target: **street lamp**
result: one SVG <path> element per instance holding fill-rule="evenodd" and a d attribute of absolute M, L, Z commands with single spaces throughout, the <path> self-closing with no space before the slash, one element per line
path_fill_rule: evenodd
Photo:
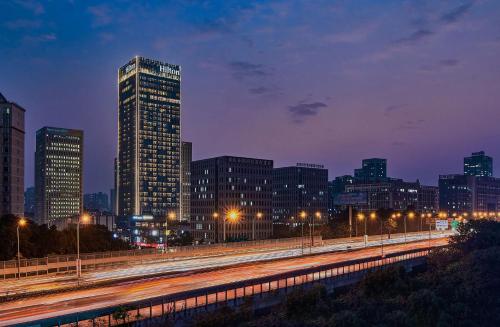
<path fill-rule="evenodd" d="M 252 239 L 254 242 L 255 238 L 255 224 L 256 220 L 254 216 L 252 223 Z M 259 211 L 256 215 L 257 220 L 258 219 L 261 219 L 263 216 L 264 215 L 260 212 Z"/>
<path fill-rule="evenodd" d="M 404 242 L 407 243 L 407 217 L 411 219 L 412 219 L 416 216 L 415 215 L 413 212 L 409 212 L 408 214 L 404 216 Z"/>
<path fill-rule="evenodd" d="M 17 249 L 18 267 L 18 279 L 20 279 L 20 240 L 19 231 L 20 227 L 24 227 L 27 223 L 26 219 L 22 218 L 20 218 L 17 225 Z"/>
<path fill-rule="evenodd" d="M 219 242 L 219 224 L 218 220 L 219 214 L 216 212 L 215 211 L 212 215 L 213 218 L 215 222 L 214 227 L 215 225 L 215 231 L 216 235 L 215 239 L 218 244 Z"/>
<path fill-rule="evenodd" d="M 315 232 L 314 234 L 315 221 L 314 219 L 316 218 L 320 220 L 321 220 L 321 212 L 317 211 L 314 216 L 313 219 L 312 230 L 311 245 L 314 246 L 314 236 Z"/>
<path fill-rule="evenodd" d="M 301 240 L 302 256 L 304 253 L 304 220 L 306 219 L 307 215 L 305 211 L 301 211 L 299 215 L 302 221 L 301 228 Z"/>
<path fill-rule="evenodd" d="M 81 269 L 80 250 L 80 224 L 81 222 L 86 223 L 90 221 L 90 217 L 88 214 L 84 214 L 78 218 L 77 225 L 77 268 L 76 266 L 77 273 L 78 280 L 81 276 Z"/>
<path fill-rule="evenodd" d="M 230 210 L 224 218 L 223 223 L 223 241 L 226 242 L 226 223 L 228 219 L 234 222 L 236 222 L 238 219 L 238 212 L 235 210 Z"/>
<path fill-rule="evenodd" d="M 367 220 L 364 214 L 363 213 L 359 213 L 358 216 L 358 220 L 363 221 L 364 219 L 364 230 L 365 230 L 364 234 L 364 238 L 365 248 L 367 245 Z"/>
<path fill-rule="evenodd" d="M 171 220 L 175 220 L 176 216 L 176 213 L 172 211 L 168 213 L 166 217 L 165 232 L 165 253 L 168 253 L 168 234 L 169 236 L 168 227 L 168 221 Z"/>

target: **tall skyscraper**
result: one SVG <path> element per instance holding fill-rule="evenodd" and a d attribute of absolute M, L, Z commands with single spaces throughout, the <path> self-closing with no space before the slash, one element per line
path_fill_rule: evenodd
<path fill-rule="evenodd" d="M 51 225 L 56 225 L 59 220 L 76 216 L 81 214 L 83 207 L 83 196 L 82 192 L 83 182 L 83 131 L 70 129 L 45 127 L 36 132 L 35 173 L 35 219 L 40 223 Z"/>
<path fill-rule="evenodd" d="M 0 215 L 7 214 L 24 215 L 24 140 L 25 136 L 24 123 L 24 117 L 25 109 L 14 103 L 8 101 L 0 92 L 0 195 Z"/>
<path fill-rule="evenodd" d="M 151 215 L 159 220 L 163 219 L 172 212 L 179 218 L 181 149 L 180 132 L 180 106 L 181 102 L 180 89 L 180 66 L 140 57 L 136 57 L 118 70 L 118 96 L 119 100 L 118 111 L 119 126 L 118 131 L 118 215 L 125 217 Z"/>
<path fill-rule="evenodd" d="M 372 158 L 370 159 L 366 159 L 362 160 L 362 168 L 358 169 L 355 169 L 355 177 L 357 180 L 368 181 L 380 181 L 387 178 L 387 160 L 378 158 Z"/>
<path fill-rule="evenodd" d="M 191 209 L 190 201 L 191 199 L 191 173 L 192 151 L 192 143 L 188 142 L 182 141 L 181 156 L 181 191 L 182 195 L 181 202 L 181 220 L 186 221 L 190 221 Z"/>
<path fill-rule="evenodd" d="M 483 150 L 479 152 L 475 152 L 469 157 L 464 157 L 464 175 L 473 176 L 493 177 L 493 161 L 492 157 L 487 156 Z"/>
<path fill-rule="evenodd" d="M 288 223 L 293 219 L 298 220 L 301 211 L 305 211 L 308 215 L 309 219 L 318 212 L 324 220 L 322 222 L 327 222 L 328 206 L 328 170 L 321 165 L 301 164 L 297 164 L 297 166 L 277 168 L 273 169 L 273 219 L 282 223 Z"/>
<path fill-rule="evenodd" d="M 255 222 L 255 239 L 262 239 L 269 238 L 272 234 L 272 177 L 273 161 L 260 159 L 226 156 L 194 161 L 192 162 L 191 181 L 191 227 L 194 239 L 206 242 L 224 242 L 224 220 L 226 220 L 226 240 L 251 240 L 253 236 L 253 227 Z"/>

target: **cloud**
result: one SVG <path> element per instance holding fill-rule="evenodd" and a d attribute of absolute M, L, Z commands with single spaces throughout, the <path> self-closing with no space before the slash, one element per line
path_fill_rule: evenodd
<path fill-rule="evenodd" d="M 379 22 L 371 22 L 357 28 L 342 32 L 332 34 L 328 35 L 324 38 L 325 41 L 331 43 L 344 43 L 353 44 L 362 42 L 367 39 L 367 37 L 376 31 L 379 27 Z"/>
<path fill-rule="evenodd" d="M 445 67 L 453 67 L 458 65 L 459 64 L 459 60 L 455 59 L 444 59 L 439 61 L 439 65 Z"/>
<path fill-rule="evenodd" d="M 384 115 L 387 116 L 391 115 L 392 113 L 400 111 L 404 108 L 407 107 L 407 104 L 394 104 L 396 105 L 391 105 L 387 106 L 384 110 Z"/>
<path fill-rule="evenodd" d="M 306 119 L 310 117 L 315 116 L 324 108 L 328 107 L 326 103 L 320 102 L 312 102 L 308 103 L 301 100 L 298 104 L 286 107 L 288 111 L 291 115 L 292 121 L 295 123 L 303 123 Z"/>
<path fill-rule="evenodd" d="M 4 24 L 7 28 L 12 30 L 23 29 L 33 29 L 38 28 L 42 25 L 40 20 L 19 19 L 18 19 L 16 20 L 8 21 Z"/>
<path fill-rule="evenodd" d="M 95 6 L 91 6 L 87 8 L 88 12 L 93 16 L 93 21 L 92 25 L 95 27 L 104 26 L 109 24 L 112 22 L 112 18 L 109 7 L 105 5 L 99 5 Z"/>
<path fill-rule="evenodd" d="M 444 14 L 440 17 L 440 21 L 446 24 L 454 23 L 456 22 L 466 15 L 471 9 L 474 3 L 473 2 L 469 2 L 461 5 Z"/>
<path fill-rule="evenodd" d="M 53 33 L 46 33 L 48 34 L 44 34 L 33 36 L 27 36 L 22 39 L 26 42 L 35 44 L 39 43 L 50 42 L 57 40 L 57 36 Z"/>
<path fill-rule="evenodd" d="M 425 123 L 425 120 L 421 119 L 416 119 L 418 120 L 408 120 L 399 125 L 396 129 L 399 130 L 414 130 L 419 129 L 421 128 L 423 123 Z"/>
<path fill-rule="evenodd" d="M 271 75 L 270 70 L 265 67 L 261 64 L 256 64 L 244 61 L 234 61 L 229 63 L 229 67 L 232 71 L 233 75 L 236 79 L 242 79 L 256 77 L 265 77 Z"/>
<path fill-rule="evenodd" d="M 270 88 L 264 87 L 257 87 L 255 88 L 250 88 L 249 91 L 250 93 L 258 95 L 268 93 L 272 91 Z"/>
<path fill-rule="evenodd" d="M 32 11 L 35 15 L 39 15 L 44 13 L 45 12 L 45 8 L 44 7 L 40 2 L 32 0 L 16 0 L 15 3 L 28 10 Z"/>
<path fill-rule="evenodd" d="M 435 33 L 427 29 L 418 29 L 409 35 L 405 37 L 398 39 L 392 43 L 395 45 L 412 45 L 430 37 L 431 36 Z"/>
<path fill-rule="evenodd" d="M 428 73 L 436 72 L 440 71 L 444 69 L 451 69 L 458 66 L 460 62 L 458 59 L 453 58 L 450 58 L 441 60 L 433 64 L 430 64 L 424 65 L 420 67 L 420 71 Z"/>

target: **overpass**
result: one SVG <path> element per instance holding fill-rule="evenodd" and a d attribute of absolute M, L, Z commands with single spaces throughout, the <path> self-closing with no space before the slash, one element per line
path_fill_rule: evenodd
<path fill-rule="evenodd" d="M 447 244 L 447 238 L 436 238 L 430 241 L 417 241 L 412 243 L 385 245 L 385 257 L 380 256 L 380 247 L 363 248 L 353 251 L 329 252 L 257 263 L 253 262 L 204 271 L 183 273 L 167 276 L 141 279 L 134 282 L 120 282 L 114 285 L 87 289 L 81 289 L 44 296 L 35 296 L 24 299 L 0 304 L 0 325 L 15 325 L 26 326 L 35 325 L 46 326 L 70 324 L 89 325 L 96 323 L 108 325 L 115 325 L 120 323 L 113 314 L 120 308 L 124 308 L 130 319 L 163 318 L 212 308 L 224 303 L 233 301 L 235 305 L 246 296 L 259 296 L 296 287 L 314 282 L 337 283 L 357 278 L 369 271 L 398 263 L 416 263 L 428 254 L 429 246 L 441 246 Z"/>

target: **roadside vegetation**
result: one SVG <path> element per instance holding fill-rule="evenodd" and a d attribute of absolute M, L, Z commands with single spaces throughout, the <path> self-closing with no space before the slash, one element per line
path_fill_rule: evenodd
<path fill-rule="evenodd" d="M 76 237 L 76 227 L 72 226 L 62 231 L 58 231 L 55 226 L 39 225 L 29 220 L 26 225 L 20 228 L 20 248 L 21 256 L 25 258 L 35 258 L 44 257 L 51 255 L 72 254 L 76 253 L 77 242 Z M 89 225 L 80 226 L 80 249 L 81 253 L 120 250 L 130 249 L 129 244 L 113 237 L 112 233 L 104 226 L 100 225 Z M 17 235 L 16 231 L 19 217 L 11 215 L 0 216 L 0 239 L 2 243 L 0 247 L 0 261 L 7 260 L 11 260 L 17 258 Z"/>
<path fill-rule="evenodd" d="M 197 327 L 226 326 L 242 326 L 247 327 L 268 326 L 272 327 L 327 326 L 438 326 L 442 327 L 467 326 L 500 326 L 500 223 L 482 220 L 459 225 L 459 234 L 451 239 L 449 247 L 434 251 L 430 257 L 425 271 L 418 273 L 408 273 L 403 269 L 397 267 L 368 274 L 359 284 L 329 295 L 321 285 L 307 290 L 297 290 L 291 293 L 280 307 L 274 308 L 270 314 L 259 315 L 252 312 L 252 305 L 245 305 L 236 310 L 225 308 L 198 317 L 192 324 Z"/>

